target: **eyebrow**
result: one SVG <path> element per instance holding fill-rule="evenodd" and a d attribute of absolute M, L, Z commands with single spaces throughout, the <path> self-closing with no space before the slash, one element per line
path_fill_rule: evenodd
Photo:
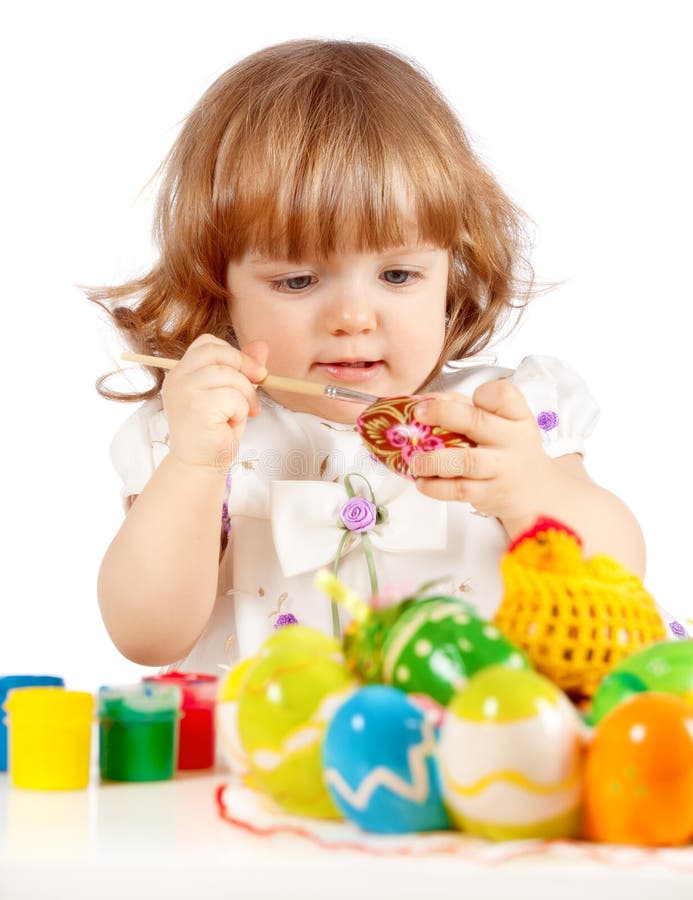
<path fill-rule="evenodd" d="M 401 255 L 409 255 L 434 252 L 438 248 L 432 247 L 406 247 L 404 248 L 396 248 L 385 251 L 379 255 L 382 257 L 386 256 Z M 260 266 L 264 265 L 285 263 L 290 265 L 299 263 L 292 263 L 288 260 L 278 259 L 260 255 L 255 255 L 248 258 L 248 264 L 252 266 Z"/>

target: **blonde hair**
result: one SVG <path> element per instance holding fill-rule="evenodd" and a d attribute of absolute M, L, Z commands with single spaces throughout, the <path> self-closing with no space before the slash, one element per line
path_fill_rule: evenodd
<path fill-rule="evenodd" d="M 226 268 L 250 250 L 296 262 L 309 258 L 323 259 L 338 251 L 379 252 L 405 243 L 407 220 L 414 211 L 420 239 L 448 250 L 450 259 L 446 336 L 440 358 L 428 380 L 436 375 L 445 361 L 473 355 L 486 347 L 513 310 L 522 312 L 536 290 L 533 270 L 525 255 L 529 246 L 524 214 L 507 196 L 473 151 L 457 117 L 425 72 L 412 61 L 387 48 L 370 43 L 334 40 L 294 40 L 257 51 L 225 72 L 209 88 L 191 112 L 160 171 L 164 173 L 157 201 L 154 233 L 160 256 L 149 273 L 121 285 L 88 290 L 88 298 L 106 310 L 127 344 L 134 352 L 179 357 L 199 334 L 210 333 L 236 343 L 227 308 Z M 165 373 L 150 367 L 156 385 L 147 391 L 122 395 L 102 387 L 112 372 L 97 379 L 96 390 L 109 399 L 136 401 L 157 395 Z"/>

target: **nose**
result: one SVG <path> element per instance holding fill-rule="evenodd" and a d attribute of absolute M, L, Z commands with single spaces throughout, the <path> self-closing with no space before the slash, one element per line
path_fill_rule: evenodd
<path fill-rule="evenodd" d="M 377 329 L 377 315 L 373 303 L 365 296 L 360 294 L 356 296 L 343 296 L 331 302 L 326 312 L 326 325 L 332 335 L 369 333 Z"/>

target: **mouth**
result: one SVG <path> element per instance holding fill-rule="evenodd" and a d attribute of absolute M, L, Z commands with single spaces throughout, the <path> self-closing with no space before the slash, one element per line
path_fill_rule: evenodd
<path fill-rule="evenodd" d="M 344 381 L 348 381 L 361 383 L 374 377 L 380 372 L 384 365 L 384 360 L 347 359 L 321 363 L 316 363 L 317 367 L 333 378 Z"/>

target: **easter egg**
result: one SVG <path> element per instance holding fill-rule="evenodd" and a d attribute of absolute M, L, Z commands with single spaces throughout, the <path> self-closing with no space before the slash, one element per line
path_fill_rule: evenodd
<path fill-rule="evenodd" d="M 693 838 L 693 709 L 679 697 L 649 691 L 632 697 L 611 711 L 597 726 L 587 754 L 584 785 L 584 832 L 588 839 L 605 842 L 653 845 L 683 845 Z"/>
<path fill-rule="evenodd" d="M 693 704 L 693 640 L 658 642 L 627 657 L 616 665 L 600 684 L 594 697 L 589 717 L 591 723 L 596 724 L 615 706 L 637 693 L 652 691 L 676 695 Z"/>
<path fill-rule="evenodd" d="M 409 467 L 412 456 L 417 453 L 450 447 L 463 447 L 476 446 L 475 442 L 463 435 L 449 431 L 439 426 L 424 425 L 416 420 L 413 413 L 414 408 L 422 398 L 418 396 L 405 396 L 382 399 L 372 404 L 357 418 L 357 428 L 365 445 L 373 456 L 394 471 L 413 481 Z"/>
<path fill-rule="evenodd" d="M 303 650 L 307 653 L 330 655 L 340 660 L 342 659 L 342 647 L 338 640 L 318 630 L 297 624 L 277 629 L 263 643 L 258 654 L 259 657 L 266 656 L 278 649 L 285 647 L 291 647 L 294 651 Z"/>
<path fill-rule="evenodd" d="M 578 831 L 582 759 L 582 724 L 576 711 L 563 693 L 544 677 L 531 670 L 514 670 L 496 666 L 479 671 L 449 704 L 441 731 L 438 756 L 445 800 L 453 820 L 464 830 L 494 840 L 565 837 L 576 836 Z"/>
<path fill-rule="evenodd" d="M 245 776 L 249 770 L 248 761 L 240 740 L 238 729 L 238 699 L 243 680 L 256 660 L 253 656 L 240 662 L 226 674 L 220 682 L 216 711 L 216 724 L 221 752 L 231 772 L 239 776 Z"/>
<path fill-rule="evenodd" d="M 337 711 L 328 727 L 323 746 L 324 771 L 330 794 L 344 815 L 367 832 L 398 833 L 438 830 L 450 827 L 443 803 L 435 757 L 436 731 L 434 724 L 402 691 L 388 686 L 372 685 L 357 690 Z"/>
<path fill-rule="evenodd" d="M 465 685 L 470 676 L 486 666 L 503 665 L 513 669 L 529 668 L 529 664 L 524 654 L 505 638 L 494 625 L 474 615 L 469 606 L 452 597 L 432 597 L 410 605 L 390 628 L 382 643 L 382 681 L 408 692 L 427 694 L 443 706 L 447 705 L 454 693 Z"/>
<path fill-rule="evenodd" d="M 274 633 L 264 644 L 243 680 L 238 701 L 238 729 L 243 750 L 247 757 L 254 782 L 289 813 L 337 819 L 340 815 L 327 790 L 322 773 L 321 746 L 325 730 L 334 712 L 353 689 L 354 683 L 341 655 L 333 652 L 333 642 L 329 638 L 327 646 L 318 633 L 298 624 Z M 315 648 L 330 647 L 327 653 Z"/>

